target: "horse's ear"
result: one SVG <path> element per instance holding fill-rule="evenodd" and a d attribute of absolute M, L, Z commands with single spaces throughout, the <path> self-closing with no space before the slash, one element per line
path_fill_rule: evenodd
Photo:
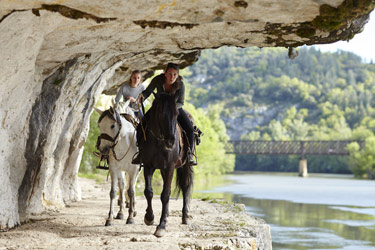
<path fill-rule="evenodd" d="M 103 111 L 98 108 L 94 107 L 95 111 L 100 115 L 102 115 Z"/>
<path fill-rule="evenodd" d="M 113 116 L 115 112 L 115 111 L 113 107 L 111 105 L 109 111 Z"/>
<path fill-rule="evenodd" d="M 130 103 L 130 100 L 129 99 L 124 103 L 123 108 L 124 108 L 128 107 Z"/>

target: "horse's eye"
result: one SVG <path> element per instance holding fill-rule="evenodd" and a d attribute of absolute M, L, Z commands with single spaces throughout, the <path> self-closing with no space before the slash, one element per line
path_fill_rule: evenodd
<path fill-rule="evenodd" d="M 116 125 L 111 125 L 111 129 L 113 129 L 115 126 Z"/>

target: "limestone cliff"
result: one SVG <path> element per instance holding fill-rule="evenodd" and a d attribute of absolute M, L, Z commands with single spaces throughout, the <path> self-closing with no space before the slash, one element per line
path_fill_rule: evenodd
<path fill-rule="evenodd" d="M 130 1 L 111 0 L 105 1 L 94 0 L 90 1 L 74 0 L 14 1 L 0 0 L 0 103 L 1 107 L 0 120 L 0 163 L 0 229 L 5 230 L 17 225 L 33 213 L 40 213 L 44 208 L 64 206 L 66 201 L 80 200 L 80 191 L 77 179 L 77 173 L 84 142 L 87 134 L 89 118 L 100 93 L 114 93 L 123 81 L 127 80 L 132 70 L 139 69 L 147 76 L 155 69 L 163 68 L 169 60 L 186 67 L 198 59 L 200 49 L 219 47 L 225 45 L 242 47 L 255 46 L 261 47 L 270 46 L 295 47 L 304 44 L 329 43 L 339 40 L 347 40 L 360 31 L 367 20 L 368 14 L 374 7 L 375 1 L 311 0 L 239 0 L 227 1 L 207 0 L 175 1 L 144 0 Z"/>

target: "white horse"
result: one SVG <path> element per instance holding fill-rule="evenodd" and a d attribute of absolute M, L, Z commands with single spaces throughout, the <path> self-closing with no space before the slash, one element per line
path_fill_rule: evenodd
<path fill-rule="evenodd" d="M 127 224 L 133 224 L 136 215 L 135 204 L 135 186 L 140 170 L 139 165 L 131 164 L 132 157 L 137 152 L 135 129 L 132 124 L 128 121 L 114 109 L 112 107 L 105 111 L 95 108 L 95 109 L 100 115 L 98 122 L 101 134 L 98 138 L 97 147 L 101 156 L 108 159 L 109 170 L 111 177 L 110 204 L 110 208 L 109 215 L 104 226 L 109 226 L 114 224 L 114 208 L 117 191 L 117 187 L 119 187 L 119 197 L 118 201 L 120 209 L 115 219 L 123 219 L 124 217 L 125 200 L 126 199 L 127 207 L 129 207 L 128 213 Z M 131 109 L 127 106 L 129 102 L 121 107 L 123 109 L 131 111 L 128 113 L 132 114 Z M 125 185 L 124 170 L 126 173 L 126 187 Z M 125 192 L 125 199 L 124 200 L 124 190 Z"/>

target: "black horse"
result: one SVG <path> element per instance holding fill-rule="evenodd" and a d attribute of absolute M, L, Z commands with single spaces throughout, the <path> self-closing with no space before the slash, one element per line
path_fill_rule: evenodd
<path fill-rule="evenodd" d="M 151 108 L 146 115 L 147 121 L 145 132 L 146 139 L 143 143 L 143 154 L 141 154 L 141 160 L 144 165 L 145 188 L 144 193 L 147 200 L 147 207 L 144 220 L 147 225 L 153 225 L 154 217 L 152 206 L 153 191 L 152 186 L 152 177 L 155 170 L 159 168 L 163 179 L 163 190 L 161 194 L 162 208 L 161 218 L 154 235 L 161 238 L 165 233 L 167 218 L 169 214 L 169 199 L 171 191 L 171 184 L 175 169 L 177 169 L 177 178 L 176 182 L 179 192 L 182 190 L 183 197 L 182 220 L 182 224 L 188 224 L 188 215 L 190 196 L 193 183 L 193 170 L 192 166 L 185 164 L 186 160 L 185 151 L 180 147 L 177 119 L 178 113 L 175 96 L 167 94 L 155 94 L 155 99 Z"/>

